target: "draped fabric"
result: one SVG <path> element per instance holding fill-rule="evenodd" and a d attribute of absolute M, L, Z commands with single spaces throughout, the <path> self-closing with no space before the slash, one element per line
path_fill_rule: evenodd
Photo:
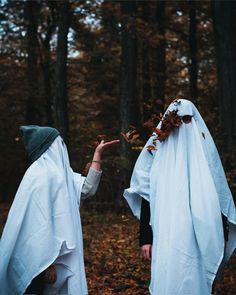
<path fill-rule="evenodd" d="M 135 165 L 131 180 L 130 188 L 125 190 L 124 194 L 134 214 L 139 218 L 140 210 L 140 198 L 144 198 L 150 202 L 153 239 L 150 293 L 156 295 L 201 295 L 206 295 L 211 293 L 212 284 L 220 267 L 222 261 L 226 261 L 230 257 L 236 246 L 236 212 L 233 200 L 218 153 L 213 140 L 201 116 L 195 106 L 188 100 L 180 99 L 169 106 L 166 113 L 173 110 L 177 110 L 179 116 L 193 116 L 189 124 L 182 123 L 178 130 L 170 134 L 164 142 L 157 142 L 157 149 L 151 156 L 146 147 L 154 141 L 152 136 L 141 153 Z M 226 216 L 230 225 L 229 241 L 224 252 L 224 239 L 221 212 Z"/>
<path fill-rule="evenodd" d="M 32 279 L 53 263 L 56 267 L 58 275 L 57 282 L 53 285 L 47 285 L 45 289 L 45 294 L 59 294 L 84 295 L 88 294 L 84 268 L 82 232 L 78 205 L 79 206 L 81 191 L 84 179 L 81 175 L 73 172 L 70 166 L 66 147 L 59 135 L 52 144 L 27 170 L 22 180 L 9 213 L 7 221 L 0 242 L 0 295 L 17 295 L 23 294 Z"/>

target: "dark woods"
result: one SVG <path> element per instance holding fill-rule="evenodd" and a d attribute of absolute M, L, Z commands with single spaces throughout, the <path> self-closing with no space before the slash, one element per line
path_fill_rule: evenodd
<path fill-rule="evenodd" d="M 90 160 L 95 142 L 104 137 L 108 139 L 120 137 L 120 132 L 126 132 L 134 125 L 141 133 L 140 146 L 146 139 L 149 133 L 143 128 L 143 124 L 153 113 L 158 114 L 163 111 L 170 101 L 179 97 L 185 97 L 192 100 L 198 107 L 217 141 L 233 190 L 235 190 L 236 169 L 234 152 L 236 128 L 236 40 L 234 33 L 236 29 L 236 1 L 79 1 L 74 1 L 1 1 L 0 26 L 1 43 L 0 54 L 1 71 L 0 92 L 1 127 L 0 134 L 1 145 L 0 174 L 0 195 L 1 201 L 11 200 L 26 167 L 26 161 L 18 129 L 19 125 L 26 124 L 52 125 L 59 129 L 69 145 L 73 168 L 82 171 L 86 163 Z M 121 193 L 128 180 L 133 161 L 139 153 L 123 140 L 119 148 L 106 154 L 103 166 L 104 174 L 100 189 L 95 201 L 122 206 Z"/>

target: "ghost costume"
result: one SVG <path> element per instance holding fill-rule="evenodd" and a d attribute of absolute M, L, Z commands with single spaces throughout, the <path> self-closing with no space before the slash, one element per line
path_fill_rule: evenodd
<path fill-rule="evenodd" d="M 236 246 L 236 209 L 215 144 L 200 114 L 194 105 L 188 100 L 180 99 L 171 103 L 165 114 L 175 110 L 180 117 L 191 116 L 192 118 L 189 124 L 182 123 L 178 129 L 170 134 L 168 138 L 161 142 L 157 141 L 157 150 L 150 153 L 146 147 L 153 144 L 153 135 L 148 141 L 141 153 L 134 167 L 130 187 L 124 191 L 124 195 L 135 216 L 140 217 L 140 210 L 142 197 L 150 203 L 150 222 L 153 234 L 153 245 L 152 252 L 150 293 L 154 295 L 211 295 L 212 285 L 215 278 L 221 271 L 222 267 L 232 254 Z M 224 252 L 224 237 L 221 214 L 226 217 L 229 225 L 229 232 L 228 241 Z M 162 127 L 160 122 L 158 128 Z"/>
<path fill-rule="evenodd" d="M 21 128 L 27 152 L 33 162 L 26 172 L 20 184 L 6 222 L 0 243 L 0 295 L 22 295 L 33 279 L 40 274 L 53 263 L 56 267 L 57 275 L 56 284 L 44 286 L 44 294 L 57 294 L 84 295 L 88 294 L 84 266 L 82 231 L 79 210 L 81 196 L 85 198 L 95 193 L 102 173 L 90 168 L 87 179 L 71 169 L 66 147 L 58 131 L 54 128 L 29 125 Z"/>

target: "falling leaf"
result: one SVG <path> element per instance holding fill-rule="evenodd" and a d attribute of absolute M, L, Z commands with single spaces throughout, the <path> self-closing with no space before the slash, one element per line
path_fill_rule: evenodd
<path fill-rule="evenodd" d="M 131 130 L 125 133 L 122 132 L 120 133 L 123 138 L 124 138 L 126 142 L 131 143 L 141 135 L 136 131 L 138 130 Z"/>
<path fill-rule="evenodd" d="M 139 136 L 140 138 L 140 134 L 137 133 L 133 135 L 132 140 L 134 140 L 138 138 Z"/>
<path fill-rule="evenodd" d="M 152 131 L 158 135 L 162 135 L 165 133 L 160 129 L 156 128 Z"/>
<path fill-rule="evenodd" d="M 148 119 L 143 125 L 145 128 L 149 128 L 148 129 L 153 131 L 156 127 L 158 122 L 160 121 L 162 116 L 161 115 L 153 114 L 150 119 Z"/>
<path fill-rule="evenodd" d="M 120 133 L 121 135 L 125 140 L 125 141 L 129 143 L 129 140 L 126 134 L 122 132 Z"/>
<path fill-rule="evenodd" d="M 149 145 L 147 148 L 148 151 L 151 151 L 156 150 L 156 147 L 152 145 Z"/>

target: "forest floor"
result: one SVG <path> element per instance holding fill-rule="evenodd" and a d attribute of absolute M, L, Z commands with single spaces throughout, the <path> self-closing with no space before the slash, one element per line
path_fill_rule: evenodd
<path fill-rule="evenodd" d="M 131 295 L 149 295 L 148 286 L 150 278 L 150 265 L 141 258 L 137 237 L 138 237 L 138 221 L 129 212 L 117 213 L 111 211 L 107 212 L 99 212 L 85 205 L 81 211 L 81 217 L 83 225 L 83 229 L 86 271 L 89 291 L 89 295 L 108 295 L 112 294 Z M 217 285 L 217 295 L 236 295 L 236 252 L 231 259 L 225 271 L 223 281 Z M 0 232 L 1 232 L 9 207 L 8 203 L 4 205 L 0 204 Z"/>

